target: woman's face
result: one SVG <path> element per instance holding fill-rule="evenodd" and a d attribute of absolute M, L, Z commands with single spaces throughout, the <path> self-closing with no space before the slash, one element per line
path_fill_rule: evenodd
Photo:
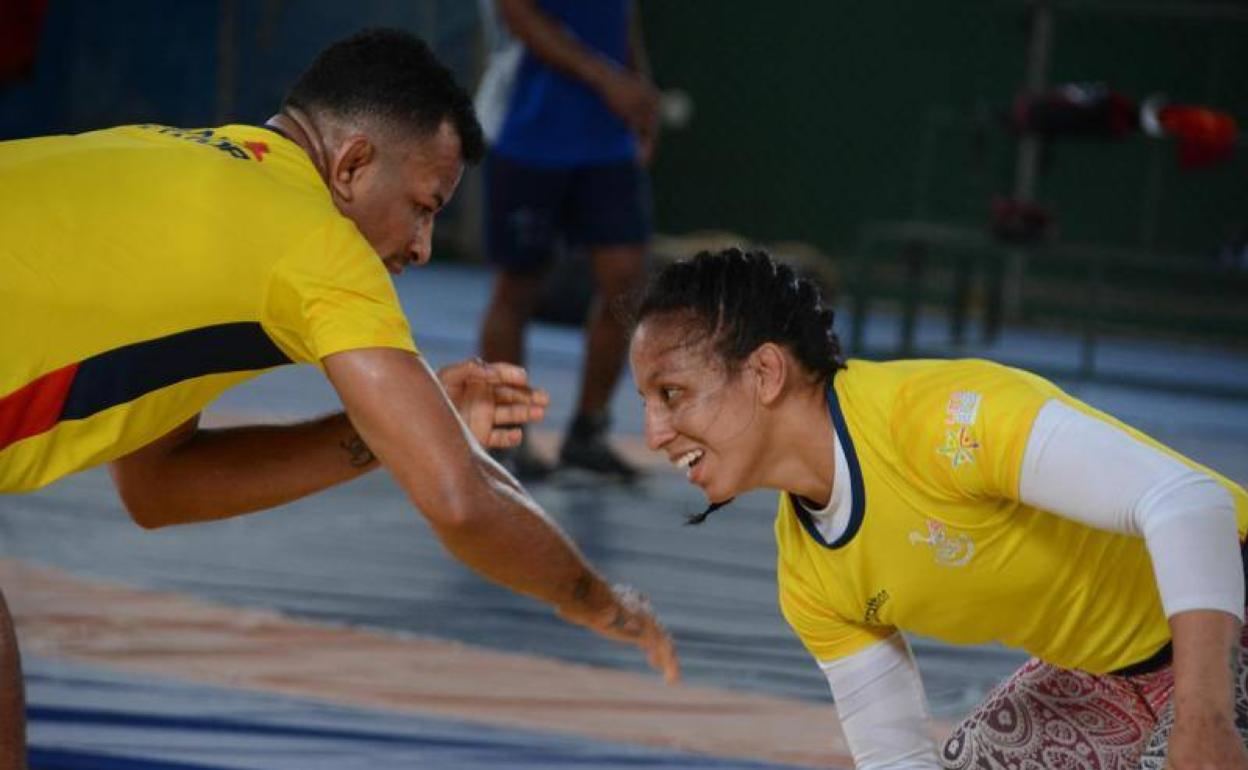
<path fill-rule="evenodd" d="M 721 502 L 754 487 L 762 439 L 756 381 L 748 363 L 731 370 L 716 351 L 707 335 L 690 327 L 687 318 L 668 314 L 649 317 L 636 328 L 630 348 L 630 362 L 644 404 L 646 441 L 651 450 L 664 452 L 671 462 L 684 469 L 690 482 L 702 488 L 711 502 Z"/>

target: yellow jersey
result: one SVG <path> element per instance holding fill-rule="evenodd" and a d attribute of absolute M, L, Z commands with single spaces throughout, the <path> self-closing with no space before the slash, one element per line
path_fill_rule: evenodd
<path fill-rule="evenodd" d="M 812 655 L 823 662 L 846 656 L 901 630 L 957 644 L 1001 643 L 1062 667 L 1102 674 L 1149 659 L 1169 642 L 1169 632 L 1144 539 L 1097 529 L 1019 502 L 1020 470 L 1033 421 L 1043 404 L 1054 399 L 1105 422 L 1209 475 L 1232 494 L 1241 541 L 1248 530 L 1248 495 L 1241 487 L 1075 399 L 1039 376 L 985 361 L 902 361 L 879 363 L 854 360 L 835 376 L 828 400 L 836 433 L 844 452 L 850 478 L 834 480 L 852 489 L 849 525 L 837 541 L 827 542 L 805 509 L 782 492 L 776 522 L 779 596 L 782 613 Z"/>
<path fill-rule="evenodd" d="M 163 435 L 199 412 L 224 390 L 271 367 L 294 362 L 315 364 L 331 353 L 366 347 L 416 348 L 383 263 L 351 221 L 340 215 L 306 152 L 273 129 L 240 125 L 192 130 L 140 124 L 78 135 L 0 142 L 0 352 L 0 493 L 33 489 L 69 473 L 125 455 Z"/>

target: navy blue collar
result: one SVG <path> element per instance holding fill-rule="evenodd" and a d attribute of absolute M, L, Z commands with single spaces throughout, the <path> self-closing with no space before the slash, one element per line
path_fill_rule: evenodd
<path fill-rule="evenodd" d="M 839 440 L 844 451 L 849 472 L 849 481 L 852 495 L 850 519 L 845 531 L 841 536 L 831 543 L 827 542 L 819 531 L 809 512 L 792 494 L 788 493 L 797 518 L 810 537 L 825 548 L 838 549 L 848 544 L 860 529 L 864 517 L 865 505 L 865 490 L 858 458 L 834 389 L 831 385 L 827 389 L 827 402 L 837 440 Z M 846 483 L 844 479 L 834 479 L 834 484 Z"/>
<path fill-rule="evenodd" d="M 254 124 L 254 127 L 269 131 L 278 135 L 290 141 L 294 141 L 287 133 L 278 127 L 267 123 L 261 124 Z"/>

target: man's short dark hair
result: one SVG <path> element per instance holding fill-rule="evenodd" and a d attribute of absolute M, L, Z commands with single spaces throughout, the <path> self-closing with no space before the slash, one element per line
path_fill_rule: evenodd
<path fill-rule="evenodd" d="M 468 93 L 457 83 L 452 72 L 439 61 L 427 45 L 415 35 L 396 29 L 368 29 L 331 45 L 318 56 L 290 89 L 283 103 L 309 112 L 325 111 L 349 118 L 379 118 L 418 136 L 434 135 L 444 121 L 450 120 L 461 142 L 461 153 L 465 163 L 476 164 L 485 153 L 485 142 Z"/>

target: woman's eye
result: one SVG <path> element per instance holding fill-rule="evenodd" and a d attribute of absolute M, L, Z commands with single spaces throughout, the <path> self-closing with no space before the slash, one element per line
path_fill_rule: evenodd
<path fill-rule="evenodd" d="M 661 396 L 664 402 L 670 402 L 680 395 L 680 388 L 670 387 L 666 387 L 661 390 Z"/>

